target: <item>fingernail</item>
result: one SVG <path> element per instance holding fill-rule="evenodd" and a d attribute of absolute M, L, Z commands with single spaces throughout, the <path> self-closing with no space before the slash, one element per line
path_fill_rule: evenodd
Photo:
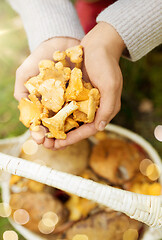
<path fill-rule="evenodd" d="M 103 131 L 105 129 L 107 122 L 105 121 L 101 121 L 98 128 L 99 131 Z"/>

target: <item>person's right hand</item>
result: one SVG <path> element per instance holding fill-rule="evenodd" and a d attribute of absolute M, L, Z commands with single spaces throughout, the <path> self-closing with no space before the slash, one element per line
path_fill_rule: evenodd
<path fill-rule="evenodd" d="M 30 78 L 39 74 L 38 64 L 41 60 L 45 59 L 49 59 L 52 60 L 53 53 L 58 50 L 63 51 L 70 47 L 72 47 L 80 44 L 80 41 L 76 39 L 65 37 L 56 37 L 41 43 L 26 59 L 20 66 L 17 70 L 16 73 L 16 77 L 14 93 L 14 97 L 19 101 L 24 97 L 27 97 L 29 93 L 28 92 L 24 85 L 25 82 Z"/>
<path fill-rule="evenodd" d="M 27 58 L 17 70 L 16 73 L 16 77 L 14 93 L 14 97 L 20 102 L 21 98 L 28 97 L 28 90 L 25 88 L 24 83 L 30 78 L 39 74 L 38 64 L 41 60 L 45 59 L 49 59 L 52 60 L 53 53 L 57 50 L 63 51 L 70 47 L 72 47 L 80 44 L 80 41 L 76 39 L 65 37 L 56 37 L 41 43 Z M 39 144 L 43 144 L 47 148 L 53 148 L 54 146 L 54 139 L 49 139 L 45 137 L 45 132 L 47 132 L 47 129 L 42 126 L 43 127 L 40 127 L 42 133 L 43 130 L 42 138 L 40 138 L 39 132 L 31 132 L 31 135 L 35 141 Z"/>

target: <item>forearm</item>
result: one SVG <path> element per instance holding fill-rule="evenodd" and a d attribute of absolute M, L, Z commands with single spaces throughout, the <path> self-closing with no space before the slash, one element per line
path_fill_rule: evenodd
<path fill-rule="evenodd" d="M 162 19 L 161 4 L 161 0 L 119 0 L 110 6 L 102 12 L 101 12 L 97 18 L 97 22 L 106 22 L 112 25 L 116 30 L 119 34 L 123 40 L 126 46 L 132 61 L 136 61 L 145 55 L 150 51 L 161 43 L 162 43 Z"/>
<path fill-rule="evenodd" d="M 53 37 L 69 37 L 77 39 L 83 39 L 84 33 L 79 21 L 78 17 L 72 4 L 69 0 L 8 0 L 13 8 L 19 13 L 22 19 L 27 35 L 29 43 L 30 50 L 32 51 L 42 42 Z"/>

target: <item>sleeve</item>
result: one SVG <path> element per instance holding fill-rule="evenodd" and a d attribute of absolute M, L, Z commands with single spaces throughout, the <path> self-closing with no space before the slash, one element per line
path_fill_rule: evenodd
<path fill-rule="evenodd" d="M 116 30 L 124 41 L 132 61 L 136 61 L 145 55 L 154 48 L 162 43 L 162 0 L 119 0 L 113 4 L 100 13 L 97 18 L 97 22 L 103 21 L 108 23 L 112 25 Z"/>
<path fill-rule="evenodd" d="M 70 37 L 81 40 L 84 36 L 84 32 L 79 21 L 77 14 L 72 3 L 68 0 L 8 0 L 13 9 L 18 12 L 21 17 L 27 34 L 30 50 L 32 51 L 42 42 L 53 37 L 63 36 L 66 37 Z"/>

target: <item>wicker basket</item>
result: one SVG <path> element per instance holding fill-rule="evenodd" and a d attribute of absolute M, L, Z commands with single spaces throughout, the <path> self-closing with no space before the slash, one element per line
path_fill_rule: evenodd
<path fill-rule="evenodd" d="M 63 172 L 57 171 L 48 167 L 44 166 L 18 158 L 20 153 L 22 144 L 27 140 L 29 136 L 28 130 L 25 134 L 19 137 L 10 139 L 0 140 L 0 169 L 8 172 L 8 175 L 13 174 L 28 178 L 62 190 L 88 199 L 104 205 L 113 209 L 124 213 L 132 218 L 142 222 L 150 226 L 141 240 L 159 240 L 162 236 L 162 196 L 151 196 L 138 194 L 104 185 L 95 182 L 91 180 L 89 180 Z M 155 163 L 162 169 L 162 165 L 161 160 L 158 154 L 152 146 L 148 142 L 138 135 L 130 131 L 110 123 L 106 128 L 106 130 L 116 133 L 133 141 L 141 146 Z M 18 225 L 9 219 L 12 225 L 28 240 L 41 240 L 43 238 L 33 233 L 22 226 Z M 5 181 L 2 185 L 2 193 L 3 201 L 8 202 L 10 197 L 9 185 L 9 181 Z M 162 185 L 162 175 L 159 179 Z"/>

